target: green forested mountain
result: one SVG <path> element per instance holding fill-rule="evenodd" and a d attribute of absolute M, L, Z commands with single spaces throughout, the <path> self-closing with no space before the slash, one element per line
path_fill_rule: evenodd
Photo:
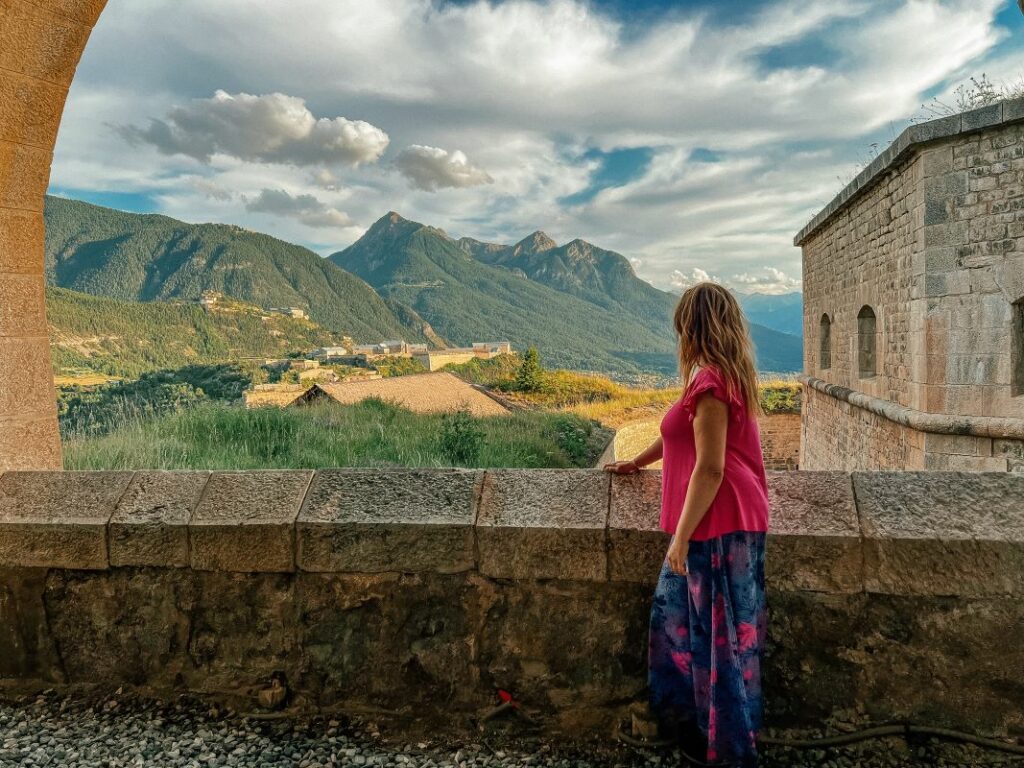
<path fill-rule="evenodd" d="M 258 306 L 293 306 L 303 308 L 319 324 L 362 341 L 401 337 L 411 340 L 425 340 L 420 328 L 403 324 L 379 295 L 367 283 L 302 247 L 232 225 L 212 224 L 188 224 L 165 216 L 128 213 L 56 197 L 47 197 L 45 214 L 47 279 L 51 285 L 124 301 L 195 300 L 206 290 L 214 290 Z"/>
<path fill-rule="evenodd" d="M 563 367 L 619 371 L 655 367 L 661 369 L 672 366 L 672 341 L 664 331 L 668 320 L 654 331 L 629 314 L 610 310 L 505 269 L 478 261 L 440 230 L 406 220 L 393 212 L 377 222 L 354 245 L 330 257 L 336 264 L 360 276 L 384 294 L 414 308 L 440 334 L 454 343 L 507 339 L 518 349 L 536 344 L 547 364 Z"/>
<path fill-rule="evenodd" d="M 145 372 L 163 368 L 177 368 L 194 363 L 215 363 L 247 357 L 273 357 L 341 342 L 341 335 L 327 330 L 310 321 L 281 316 L 262 317 L 258 308 L 235 302 L 210 312 L 195 304 L 160 302 L 136 303 L 92 296 L 48 286 L 46 300 L 55 370 L 86 369 L 116 376 L 133 377 Z"/>
<path fill-rule="evenodd" d="M 506 338 L 519 348 L 535 343 L 549 364 L 573 368 L 625 371 L 638 369 L 675 370 L 674 345 L 670 319 L 675 298 L 637 278 L 626 258 L 577 239 L 560 247 L 539 231 L 512 247 L 466 239 L 454 240 L 439 229 L 412 222 L 392 212 L 373 225 L 362 238 L 348 248 L 329 257 L 337 264 L 365 279 L 382 293 L 412 307 L 444 337 L 458 343 L 485 338 Z M 762 370 L 789 371 L 801 368 L 801 339 L 753 324 L 752 330 Z"/>

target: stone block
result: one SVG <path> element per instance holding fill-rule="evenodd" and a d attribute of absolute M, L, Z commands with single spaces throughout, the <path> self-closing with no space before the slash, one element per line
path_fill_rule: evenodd
<path fill-rule="evenodd" d="M 926 248 L 966 245 L 968 236 L 968 222 L 956 222 L 954 223 L 936 224 L 925 226 L 924 231 L 924 244 Z"/>
<path fill-rule="evenodd" d="M 882 594 L 963 596 L 1024 594 L 1024 477 L 1003 473 L 855 472 L 854 485 L 864 538 L 865 562 L 865 586 L 868 591 Z"/>
<path fill-rule="evenodd" d="M 56 84 L 69 86 L 91 30 L 91 25 L 65 14 L 48 11 L 46 6 L 22 0 L 0 0 L 0 39 L 5 43 L 0 49 L 0 70 L 8 70 Z M 101 10 L 94 1 L 87 3 L 61 0 L 54 10 L 65 9 L 94 18 Z"/>
<path fill-rule="evenodd" d="M 0 477 L 0 565 L 81 569 L 104 569 L 108 567 L 107 524 L 118 501 L 126 489 L 132 476 L 132 472 L 7 472 Z"/>
<path fill-rule="evenodd" d="M 17 337 L 34 336 L 45 337 L 47 333 L 43 278 L 42 274 L 0 274 L 0 337 Z"/>
<path fill-rule="evenodd" d="M 998 124 L 1003 121 L 1003 104 L 1000 102 L 965 112 L 960 115 L 961 121 L 962 131 L 966 132 L 976 130 Z"/>
<path fill-rule="evenodd" d="M 206 488 L 189 524 L 190 559 L 193 569 L 249 572 L 286 572 L 295 570 L 295 547 L 294 524 L 313 475 L 312 471 L 249 471 L 245 472 L 216 472 L 209 478 Z"/>
<path fill-rule="evenodd" d="M 405 470 L 343 469 L 321 471 L 314 477 L 296 525 L 298 541 L 298 566 L 301 570 L 317 572 L 344 571 L 372 573 L 389 571 L 404 572 L 430 571 L 448 573 L 472 569 L 475 565 L 474 548 L 475 507 L 484 472 L 461 470 Z"/>
<path fill-rule="evenodd" d="M 44 334 L 34 338 L 10 338 L 0 337 L 0 379 L 0 418 L 14 416 L 25 419 L 55 415 L 56 409 L 48 336 Z"/>
<path fill-rule="evenodd" d="M 905 132 L 910 143 L 921 143 L 955 135 L 961 131 L 961 116 L 957 115 L 945 117 L 910 126 Z"/>
<path fill-rule="evenodd" d="M 34 418 L 21 418 L 5 419 L 0 412 L 0 470 L 59 470 L 62 466 L 61 446 L 55 407 L 51 415 Z"/>
<path fill-rule="evenodd" d="M 44 195 L 48 185 L 52 155 L 49 150 L 0 140 L 0 208 L 14 208 L 33 211 L 42 211 Z"/>
<path fill-rule="evenodd" d="M 953 172 L 953 153 L 951 147 L 940 147 L 942 146 L 922 151 L 920 158 L 922 173 L 923 178 L 927 179 L 931 177 L 940 176 Z"/>
<path fill-rule="evenodd" d="M 50 631 L 50 623 L 46 614 L 45 593 L 47 568 L 0 568 L 0 680 L 27 680 L 65 683 L 60 657 Z"/>
<path fill-rule="evenodd" d="M 481 573 L 498 578 L 603 580 L 607 578 L 606 528 L 609 502 L 609 475 L 601 470 L 497 470 L 485 472 L 477 524 L 477 535 Z"/>
<path fill-rule="evenodd" d="M 769 472 L 769 491 L 771 521 L 766 562 L 766 576 L 771 588 L 777 589 L 840 593 L 859 592 L 863 589 L 862 552 L 859 526 L 850 473 L 823 471 Z"/>
<path fill-rule="evenodd" d="M 44 229 L 43 214 L 39 212 L 0 208 L 0 273 L 32 274 L 43 275 L 44 243 Z"/>
<path fill-rule="evenodd" d="M 210 475 L 205 472 L 138 471 L 118 504 L 109 524 L 109 543 L 110 565 L 117 566 L 189 567 L 188 524 Z"/>
<path fill-rule="evenodd" d="M 106 4 L 107 0 L 50 0 L 47 7 L 53 12 L 91 26 L 95 24 Z"/>
<path fill-rule="evenodd" d="M 5 72 L 0 77 L 0 139 L 50 150 L 54 145 L 66 95 L 66 87 L 31 78 L 11 72 Z"/>
<path fill-rule="evenodd" d="M 609 551 L 609 578 L 614 581 L 657 583 L 671 535 L 660 529 L 661 489 L 662 476 L 660 471 L 645 470 L 632 475 L 612 475 L 608 529 Z"/>
<path fill-rule="evenodd" d="M 1006 122 L 1024 120 L 1024 98 L 1017 98 L 1003 102 L 1003 121 Z"/>

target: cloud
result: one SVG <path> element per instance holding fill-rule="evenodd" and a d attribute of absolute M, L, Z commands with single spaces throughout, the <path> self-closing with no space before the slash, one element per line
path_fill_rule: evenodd
<path fill-rule="evenodd" d="M 233 192 L 214 182 L 200 178 L 192 181 L 192 187 L 209 199 L 221 202 L 231 201 L 234 197 Z"/>
<path fill-rule="evenodd" d="M 440 188 L 456 188 L 469 187 L 492 183 L 493 179 L 486 171 L 470 164 L 465 154 L 458 150 L 452 152 L 436 147 L 417 145 L 412 145 L 403 150 L 393 163 L 415 188 L 427 191 L 436 191 Z"/>
<path fill-rule="evenodd" d="M 346 227 L 352 224 L 350 217 L 345 213 L 330 207 L 312 195 L 306 194 L 292 195 L 284 190 L 263 189 L 255 199 L 246 199 L 245 206 L 249 212 L 266 213 L 277 216 L 296 219 L 310 227 Z"/>
<path fill-rule="evenodd" d="M 721 282 L 719 278 L 711 276 L 708 272 L 700 268 L 693 268 L 689 276 L 678 270 L 673 270 L 670 277 L 670 283 L 672 287 L 678 290 L 684 290 L 696 284 L 703 282 Z"/>
<path fill-rule="evenodd" d="M 129 124 L 118 128 L 121 135 L 132 144 L 149 143 L 166 155 L 182 154 L 208 164 L 216 153 L 245 161 L 275 163 L 302 166 L 341 164 L 351 166 L 376 162 L 389 144 L 389 137 L 384 131 L 364 121 L 341 117 L 316 118 L 302 99 L 277 92 L 259 96 L 243 93 L 231 94 L 219 89 L 212 98 L 193 100 L 188 106 L 174 106 L 163 119 L 152 119 L 147 129 Z"/>
<path fill-rule="evenodd" d="M 753 292 L 777 295 L 801 290 L 802 280 L 790 277 L 780 270 L 773 267 L 764 267 L 761 275 L 754 275 L 746 273 L 733 275 L 730 281 L 732 287 L 748 292 Z"/>

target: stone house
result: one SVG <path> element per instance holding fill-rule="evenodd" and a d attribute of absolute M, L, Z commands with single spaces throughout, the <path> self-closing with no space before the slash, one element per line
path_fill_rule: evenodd
<path fill-rule="evenodd" d="M 1012 100 L 909 127 L 794 238 L 803 253 L 805 395 L 800 466 L 806 469 L 939 469 L 1024 472 L 1024 100 Z"/>

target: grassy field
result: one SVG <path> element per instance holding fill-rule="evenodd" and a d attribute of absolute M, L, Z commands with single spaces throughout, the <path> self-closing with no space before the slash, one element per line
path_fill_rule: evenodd
<path fill-rule="evenodd" d="M 351 405 L 326 404 L 294 409 L 251 409 L 216 403 L 203 403 L 179 412 L 150 418 L 130 419 L 106 434 L 85 436 L 72 434 L 64 439 L 65 468 L 79 470 L 312 468 L 358 466 L 592 467 L 611 434 L 607 431 L 573 414 L 518 412 L 511 415 L 458 421 L 446 416 L 417 414 L 377 399 Z"/>
<path fill-rule="evenodd" d="M 490 360 L 475 360 L 468 363 L 446 367 L 466 379 L 499 391 L 510 400 L 529 407 L 561 411 L 596 421 L 607 427 L 616 428 L 630 422 L 654 418 L 664 414 L 680 395 L 680 388 L 632 388 L 612 381 L 606 377 L 561 370 L 544 370 L 541 377 L 541 386 L 535 391 L 525 392 L 517 389 L 515 379 L 519 361 L 513 356 L 503 356 Z M 793 378 L 771 377 L 760 381 L 761 403 L 766 413 L 799 411 L 798 399 L 802 386 Z"/>

